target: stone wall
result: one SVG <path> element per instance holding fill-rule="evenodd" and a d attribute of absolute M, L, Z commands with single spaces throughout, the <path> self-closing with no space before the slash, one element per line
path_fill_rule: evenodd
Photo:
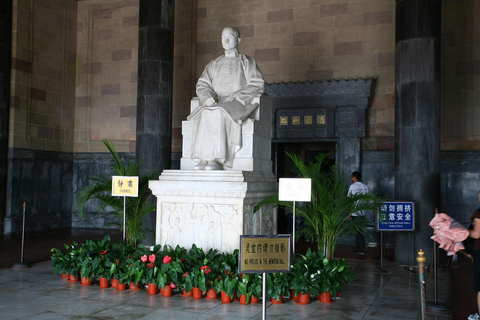
<path fill-rule="evenodd" d="M 395 43 L 394 0 L 371 0 L 353 1 L 341 0 L 329 1 L 307 0 L 273 1 L 269 0 L 247 1 L 233 0 L 229 2 L 212 0 L 197 0 L 197 9 L 196 78 L 200 75 L 205 65 L 223 52 L 220 40 L 221 31 L 225 27 L 231 25 L 239 27 L 242 40 L 239 50 L 255 58 L 268 83 L 277 82 L 302 81 L 349 78 L 377 78 L 377 84 L 372 105 L 368 112 L 367 138 L 363 139 L 363 150 L 394 150 L 394 59 Z M 183 109 L 178 111 L 184 118 L 189 114 L 188 105 L 181 105 Z"/>
<path fill-rule="evenodd" d="M 136 125 L 138 35 L 139 8 L 137 0 L 100 1 L 96 0 L 78 1 L 76 80 L 75 138 L 74 147 L 74 152 L 105 152 L 106 150 L 101 140 L 108 139 L 114 141 L 117 150 L 122 152 L 135 151 Z"/>
<path fill-rule="evenodd" d="M 473 0 L 461 0 L 457 1 L 445 0 L 442 4 L 442 94 L 442 150 L 480 150 L 480 145 L 480 88 L 480 2 Z"/>
<path fill-rule="evenodd" d="M 76 14 L 76 0 L 60 0 L 56 1 L 42 0 L 35 1 L 15 0 L 13 3 L 11 97 L 9 134 L 9 147 L 56 151 L 73 151 L 75 74 Z"/>

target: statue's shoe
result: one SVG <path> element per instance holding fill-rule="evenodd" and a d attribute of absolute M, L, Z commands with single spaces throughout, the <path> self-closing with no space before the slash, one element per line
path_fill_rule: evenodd
<path fill-rule="evenodd" d="M 207 161 L 200 161 L 198 165 L 197 165 L 192 169 L 197 170 L 205 170 L 206 164 L 207 166 Z"/>
<path fill-rule="evenodd" d="M 223 170 L 223 166 L 218 163 L 219 162 L 213 161 L 209 161 L 207 165 L 205 166 L 205 170 Z"/>

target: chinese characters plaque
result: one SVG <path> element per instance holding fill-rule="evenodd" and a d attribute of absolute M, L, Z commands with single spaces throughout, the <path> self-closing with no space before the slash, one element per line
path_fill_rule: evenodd
<path fill-rule="evenodd" d="M 377 231 L 415 231 L 415 203 L 411 201 L 386 201 L 381 204 L 380 208 L 380 212 L 377 216 Z"/>
<path fill-rule="evenodd" d="M 290 251 L 291 253 L 290 243 L 291 235 L 265 236 L 256 236 L 244 235 L 240 237 L 239 272 L 242 273 L 262 273 L 285 272 L 290 272 Z"/>

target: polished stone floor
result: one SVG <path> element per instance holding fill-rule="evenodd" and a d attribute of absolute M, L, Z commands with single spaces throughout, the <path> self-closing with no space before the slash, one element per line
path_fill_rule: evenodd
<path fill-rule="evenodd" d="M 101 289 L 96 283 L 88 287 L 82 286 L 78 283 L 72 283 L 51 272 L 51 261 L 35 263 L 28 269 L 0 269 L 0 319 L 139 319 L 262 319 L 262 304 L 241 305 L 237 302 L 226 305 L 219 300 L 194 300 L 190 298 L 183 298 L 178 293 L 169 299 L 159 295 L 149 296 L 145 290 L 121 292 L 111 288 Z M 401 266 L 390 264 L 385 265 L 385 272 L 381 271 L 378 263 L 359 261 L 350 261 L 356 273 L 356 279 L 341 293 L 341 297 L 330 304 L 323 304 L 318 301 L 312 301 L 309 305 L 301 306 L 287 299 L 282 305 L 267 304 L 267 319 L 417 319 L 419 314 L 419 302 L 418 275 L 407 270 Z M 439 270 L 438 282 L 439 292 L 439 301 L 448 301 L 449 293 L 449 280 L 448 271 Z M 429 314 L 428 319 L 450 319 L 450 314 Z"/>

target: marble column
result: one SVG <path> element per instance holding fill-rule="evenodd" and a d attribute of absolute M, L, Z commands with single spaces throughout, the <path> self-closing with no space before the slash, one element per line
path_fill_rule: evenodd
<path fill-rule="evenodd" d="M 5 217 L 6 203 L 7 171 L 7 165 L 9 122 L 10 83 L 11 55 L 12 14 L 12 0 L 7 0 L 0 3 L 0 223 L 2 223 Z M 3 228 L 0 226 L 0 235 L 3 234 Z"/>
<path fill-rule="evenodd" d="M 174 0 L 140 0 L 139 29 L 138 74 L 137 103 L 136 160 L 141 164 L 141 172 L 156 171 L 160 172 L 171 167 L 171 132 L 173 76 Z M 145 219 L 146 226 L 152 230 L 155 226 L 155 215 L 152 214 Z M 148 244 L 153 243 L 153 238 L 151 237 L 144 242 Z"/>
<path fill-rule="evenodd" d="M 414 262 L 413 252 L 423 249 L 430 258 L 433 244 L 430 238 L 432 230 L 428 224 L 440 204 L 440 46 L 441 24 L 441 1 L 435 0 L 396 0 L 396 88 L 395 104 L 396 127 L 396 146 L 395 199 L 408 201 L 412 200 L 416 202 L 416 230 L 413 237 L 412 246 L 412 252 L 408 253 L 408 234 L 398 232 L 396 238 L 396 262 L 409 263 L 409 255 Z"/>

